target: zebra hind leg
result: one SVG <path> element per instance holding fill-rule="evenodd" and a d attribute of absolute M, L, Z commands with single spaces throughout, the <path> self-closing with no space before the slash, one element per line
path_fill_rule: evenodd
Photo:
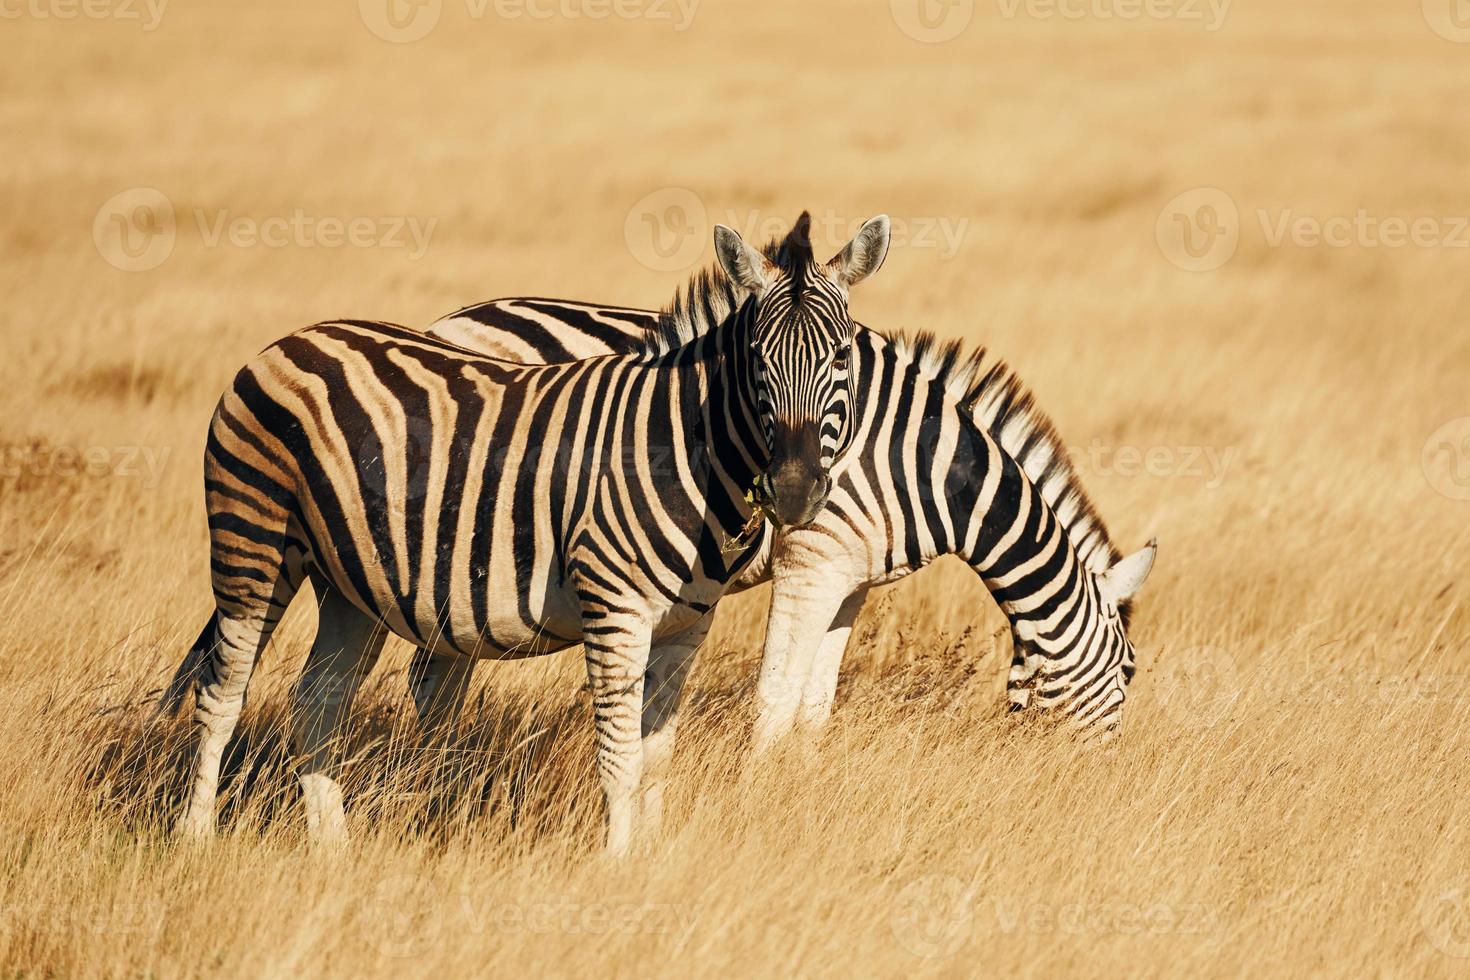
<path fill-rule="evenodd" d="M 342 789 L 338 780 L 344 724 L 362 682 L 375 665 L 387 637 L 382 625 L 350 603 L 341 593 L 314 576 L 312 585 L 319 597 L 319 627 L 302 675 L 292 693 L 291 721 L 310 842 L 329 850 L 341 849 L 348 839 Z"/>
<path fill-rule="evenodd" d="M 651 639 L 648 626 L 638 616 L 614 609 L 583 590 L 582 605 L 584 652 L 592 699 L 596 739 L 596 764 L 605 800 L 605 844 L 608 855 L 619 858 L 629 852 L 639 821 L 639 793 L 644 765 L 641 725 L 645 672 L 648 665 Z"/>
<path fill-rule="evenodd" d="M 217 631 L 217 616 L 212 612 L 209 619 L 189 650 L 161 696 L 155 714 L 168 717 L 174 716 L 182 706 L 188 694 L 195 689 L 201 671 L 216 641 Z"/>
<path fill-rule="evenodd" d="M 705 614 L 694 626 L 661 641 L 651 650 L 644 680 L 641 728 L 644 763 L 641 808 L 641 832 L 652 835 L 662 831 L 665 787 L 674 749 L 682 691 L 695 655 L 707 636 L 714 616 Z"/>
<path fill-rule="evenodd" d="M 461 712 L 473 674 L 475 661 L 467 657 L 435 653 L 421 646 L 415 652 L 408 674 L 409 687 L 420 726 L 423 750 L 428 750 L 445 745 Z"/>
<path fill-rule="evenodd" d="M 254 600 L 248 596 L 224 600 L 220 596 L 218 572 L 216 591 L 217 610 L 210 625 L 197 641 L 189 656 L 199 653 L 197 664 L 190 664 L 187 656 L 182 673 L 198 672 L 194 683 L 196 696 L 193 724 L 196 745 L 188 804 L 175 829 L 176 836 L 188 838 L 212 837 L 216 827 L 218 786 L 223 752 L 232 737 L 244 704 L 247 687 L 256 663 L 300 583 L 299 575 L 293 575 L 283 554 L 271 581 L 250 580 L 258 586 Z"/>

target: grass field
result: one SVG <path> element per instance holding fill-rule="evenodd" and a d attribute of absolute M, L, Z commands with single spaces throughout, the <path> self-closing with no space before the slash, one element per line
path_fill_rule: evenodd
<path fill-rule="evenodd" d="M 1468 39 L 1449 2 L 982 0 L 978 3 L 524 0 L 321 4 L 27 0 L 0 6 L 0 326 L 0 973 L 33 976 L 592 974 L 1451 975 L 1470 972 L 1470 603 L 1470 350 Z M 869 325 L 928 329 L 987 345 L 1017 365 L 1077 451 L 1078 467 L 1125 552 L 1157 534 L 1162 550 L 1134 622 L 1141 666 L 1118 745 L 1092 754 L 1004 718 L 1000 616 L 966 568 L 944 562 L 888 590 L 861 618 L 823 744 L 757 771 L 744 765 L 766 592 L 731 599 L 694 674 L 666 836 L 623 865 L 605 860 L 580 657 L 485 667 L 449 755 L 418 754 L 397 644 L 358 711 L 347 783 L 355 848 L 340 862 L 309 853 L 282 724 L 314 615 L 296 607 L 258 672 L 227 778 L 223 836 L 208 848 L 174 847 L 165 832 L 183 788 L 187 726 L 151 720 L 150 704 L 209 610 L 200 460 L 208 414 L 236 367 L 278 335 L 322 318 L 360 316 L 418 324 L 493 295 L 544 294 L 657 307 L 709 253 L 713 221 L 759 236 L 806 208 L 829 249 L 875 212 L 895 216 L 895 249 L 852 307 Z"/>

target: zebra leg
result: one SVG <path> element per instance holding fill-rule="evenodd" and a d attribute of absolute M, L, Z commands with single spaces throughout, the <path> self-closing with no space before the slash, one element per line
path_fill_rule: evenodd
<path fill-rule="evenodd" d="M 593 704 L 596 733 L 596 761 L 605 801 L 606 850 L 616 858 L 628 853 L 638 822 L 638 794 L 644 767 L 641 721 L 645 672 L 649 660 L 650 642 L 648 627 L 635 617 L 585 605 L 583 613 L 585 656 Z"/>
<path fill-rule="evenodd" d="M 644 764 L 641 821 L 644 832 L 656 835 L 662 828 L 664 791 L 675 744 L 679 709 L 684 685 L 695 654 L 706 638 L 713 620 L 711 613 L 705 615 L 693 626 L 659 642 L 652 650 L 644 677 L 644 698 L 641 727 Z"/>
<path fill-rule="evenodd" d="M 213 641 L 195 641 L 205 644 L 195 683 L 196 702 L 193 723 L 196 746 L 188 805 L 174 828 L 177 837 L 198 838 L 212 836 L 215 831 L 218 787 L 222 755 L 234 732 L 244 703 L 247 687 L 258 658 L 300 584 L 300 571 L 282 555 L 278 559 L 273 574 L 250 580 L 256 588 L 256 595 L 223 599 L 217 583 Z"/>
<path fill-rule="evenodd" d="M 421 646 L 415 652 L 408 675 L 410 688 L 423 739 L 423 748 L 428 749 L 445 741 L 461 711 L 472 678 L 475 661 L 469 657 L 436 653 Z"/>
<path fill-rule="evenodd" d="M 801 731 L 809 740 L 814 740 L 826 726 L 834 703 L 840 668 L 853 627 L 867 596 L 867 588 L 860 588 L 844 600 L 821 642 L 804 689 L 798 720 Z"/>
<path fill-rule="evenodd" d="M 291 713 L 294 746 L 299 759 L 298 775 L 306 811 L 308 836 L 314 844 L 337 848 L 346 842 L 347 832 L 341 785 L 336 780 L 343 724 L 362 681 L 373 668 L 387 636 L 381 625 L 349 602 L 340 592 L 315 577 L 312 582 L 320 598 L 318 630 L 301 677 L 293 691 Z"/>
<path fill-rule="evenodd" d="M 754 750 L 757 756 L 764 753 L 792 730 L 812 672 L 813 662 L 830 625 L 834 623 L 849 593 L 847 583 L 833 580 L 821 566 L 796 568 L 788 567 L 775 576 L 770 613 L 758 687 L 758 712 L 754 732 Z"/>

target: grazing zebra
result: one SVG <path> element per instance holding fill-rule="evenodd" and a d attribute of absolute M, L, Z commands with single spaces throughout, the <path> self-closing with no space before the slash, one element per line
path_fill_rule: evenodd
<path fill-rule="evenodd" d="M 758 474 L 781 521 L 800 525 L 821 509 L 831 483 L 828 473 L 851 437 L 847 290 L 880 267 L 890 239 L 887 217 L 874 218 L 826 265 L 814 263 L 806 214 L 771 258 L 720 226 L 714 236 L 720 265 L 749 298 L 695 338 L 671 323 L 628 353 L 539 367 L 495 361 L 396 325 L 353 320 L 319 324 L 275 342 L 240 371 L 216 408 L 205 450 L 205 483 L 216 608 L 165 698 L 174 703 L 197 672 L 196 753 L 190 801 L 178 828 L 186 836 L 213 833 L 220 756 L 234 729 L 252 668 L 293 595 L 310 578 L 320 606 L 319 630 L 293 698 L 293 724 L 310 831 L 318 841 L 341 842 L 346 832 L 333 738 L 389 630 L 441 656 L 511 658 L 541 655 L 583 642 L 593 701 L 608 850 L 623 854 L 636 828 L 646 730 L 639 730 L 645 689 L 658 698 L 670 665 L 649 659 L 651 646 L 695 649 L 708 629 L 714 605 L 760 543 L 744 531 L 753 512 L 745 498 Z"/>
<path fill-rule="evenodd" d="M 1013 660 L 1008 682 L 1011 710 L 1020 711 L 1032 703 L 1068 715 L 1093 737 L 1116 731 L 1135 656 L 1126 631 L 1131 597 L 1142 584 L 1155 559 L 1155 542 L 1123 559 L 1084 491 L 1052 424 L 1006 364 L 921 337 L 892 337 L 858 326 L 854 345 L 855 441 L 824 512 L 809 526 L 783 532 L 773 566 L 769 546 L 730 587 L 733 592 L 776 577 L 761 673 L 755 747 L 760 752 L 799 723 L 813 733 L 829 719 L 845 645 L 870 587 L 899 579 L 945 553 L 959 554 L 981 575 L 1013 625 Z M 469 307 L 435 323 L 429 333 L 469 348 L 535 363 L 632 348 L 658 320 L 648 311 L 545 299 L 506 299 Z M 434 729 L 459 712 L 473 664 L 420 650 L 409 678 L 424 727 Z M 696 334 L 743 301 L 738 285 L 705 273 L 691 282 L 675 304 L 685 333 Z M 673 690 L 660 709 L 676 712 L 679 694 Z M 661 729 L 670 739 L 676 725 L 668 719 Z"/>

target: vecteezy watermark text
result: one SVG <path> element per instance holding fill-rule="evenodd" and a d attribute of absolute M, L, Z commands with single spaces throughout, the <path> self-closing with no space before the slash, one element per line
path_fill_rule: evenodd
<path fill-rule="evenodd" d="M 1086 20 L 1108 22 L 1168 21 L 1202 25 L 1207 32 L 1218 31 L 1225 23 L 1232 0 L 993 0 L 1002 20 L 1011 21 L 1023 19 L 1044 22 L 1053 21 L 1066 23 Z M 966 31 L 974 17 L 977 0 L 889 0 L 891 18 L 903 34 L 921 43 L 941 43 L 955 39 Z"/>
<path fill-rule="evenodd" d="M 223 243 L 239 248 L 266 247 L 339 248 L 343 247 L 405 249 L 410 260 L 420 259 L 427 250 L 438 219 L 423 220 L 414 216 L 346 217 L 313 215 L 299 208 L 287 215 L 268 216 L 263 218 L 235 214 L 227 209 L 204 210 L 195 208 L 192 213 L 204 244 L 212 249 Z"/>
<path fill-rule="evenodd" d="M 358 909 L 358 921 L 364 937 L 383 957 L 410 958 L 429 950 L 447 933 L 458 936 L 463 934 L 601 936 L 619 935 L 670 936 L 676 949 L 683 949 L 692 934 L 698 916 L 692 908 L 674 903 L 626 902 L 583 902 L 568 898 L 508 901 L 479 893 L 468 883 L 451 884 L 413 875 L 401 875 L 382 880 Z"/>
<path fill-rule="evenodd" d="M 933 874 L 913 879 L 900 890 L 890 910 L 889 924 L 895 942 L 913 955 L 926 958 L 950 957 L 966 947 L 975 933 L 1012 935 L 1023 933 L 1060 936 L 1151 935 L 1192 935 L 1210 938 L 1219 932 L 1216 910 L 1201 903 L 1186 903 L 1115 901 L 1079 901 L 1056 903 L 1012 896 L 978 895 L 955 875 Z"/>
<path fill-rule="evenodd" d="M 1268 248 L 1396 249 L 1470 249 L 1470 215 L 1382 215 L 1361 207 L 1341 214 L 1305 213 L 1289 207 L 1277 209 L 1257 208 L 1252 212 L 1263 244 Z M 1155 224 L 1156 241 L 1166 258 L 1178 267 L 1195 272 L 1214 271 L 1230 261 L 1248 227 L 1235 200 L 1220 188 L 1200 187 L 1178 194 L 1161 209 Z"/>
<path fill-rule="evenodd" d="M 1228 16 L 1231 0 L 995 0 L 1004 19 L 1011 20 L 1024 16 L 1030 19 L 1076 21 L 1088 19 L 1102 21 L 1135 21 L 1144 20 L 1200 23 L 1207 32 L 1219 31 Z"/>
<path fill-rule="evenodd" d="M 1205 488 L 1213 490 L 1220 486 L 1238 453 L 1237 446 L 1180 445 L 1116 446 L 1094 440 L 1085 447 L 1072 447 L 1070 451 L 1074 468 L 1088 476 L 1129 478 L 1141 475 L 1160 478 L 1180 478 L 1201 480 Z"/>
<path fill-rule="evenodd" d="M 729 209 L 721 213 L 712 213 L 696 193 L 686 188 L 667 187 L 643 196 L 631 207 L 625 219 L 624 236 L 629 251 L 640 264 L 659 272 L 683 271 L 695 265 L 703 254 L 715 224 L 723 224 L 739 232 L 745 240 L 759 246 L 788 232 L 796 215 L 756 209 L 746 210 Z M 969 229 L 969 218 L 946 216 L 891 216 L 891 240 L 893 247 L 934 249 L 940 259 L 950 259 L 957 253 Z M 813 238 L 839 246 L 851 239 L 871 215 L 844 214 L 831 209 L 811 214 Z"/>
<path fill-rule="evenodd" d="M 128 445 L 102 446 L 65 446 L 34 444 L 0 446 L 0 479 L 32 478 L 36 479 L 67 478 L 95 479 L 114 478 L 139 480 L 144 487 L 156 487 L 173 451 L 168 446 Z"/>
<path fill-rule="evenodd" d="M 137 22 L 145 34 L 156 30 L 162 20 L 169 0 L 0 0 L 0 20 L 7 20 L 68 21 L 78 19 L 101 21 Z"/>
<path fill-rule="evenodd" d="M 182 222 L 170 199 L 156 188 L 137 187 L 113 195 L 98 209 L 93 222 L 93 243 L 106 262 L 123 271 L 138 272 L 156 268 L 172 255 L 182 228 L 192 227 L 204 247 L 333 249 L 348 248 L 402 250 L 411 261 L 421 258 L 428 250 L 439 219 L 407 215 L 321 215 L 298 207 L 285 214 L 241 214 L 229 208 L 193 208 L 188 215 L 193 220 Z"/>
<path fill-rule="evenodd" d="M 701 0 L 460 0 L 470 20 L 479 21 L 492 17 L 498 20 L 533 22 L 583 20 L 595 21 L 614 20 L 666 23 L 676 32 L 688 31 Z M 375 36 L 392 43 L 411 43 L 427 37 L 439 24 L 444 8 L 444 0 L 358 0 L 360 19 Z"/>

